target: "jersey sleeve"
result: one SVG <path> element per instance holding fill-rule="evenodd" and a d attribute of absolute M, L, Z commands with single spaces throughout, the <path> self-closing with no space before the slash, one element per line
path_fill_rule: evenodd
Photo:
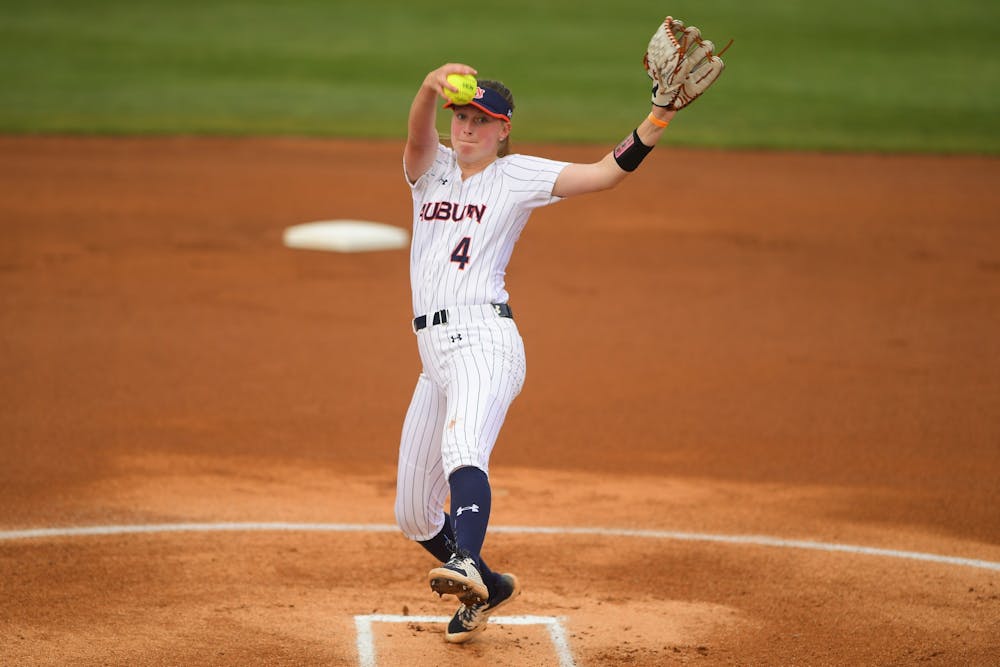
<path fill-rule="evenodd" d="M 433 162 L 429 169 L 411 184 L 406 172 L 405 156 L 402 163 L 404 180 L 406 181 L 415 197 L 419 195 L 426 190 L 428 184 L 440 177 L 444 173 L 450 169 L 450 166 L 454 159 L 452 150 L 440 143 L 437 148 L 437 153 Z"/>
<path fill-rule="evenodd" d="M 553 196 L 552 191 L 556 181 L 561 172 L 570 163 L 544 158 L 517 154 L 506 157 L 503 168 L 511 192 L 519 201 L 522 208 L 533 209 L 561 201 L 561 197 Z"/>

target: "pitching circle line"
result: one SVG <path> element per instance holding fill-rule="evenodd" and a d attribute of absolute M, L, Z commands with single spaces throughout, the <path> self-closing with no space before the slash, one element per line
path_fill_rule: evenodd
<path fill-rule="evenodd" d="M 795 540 L 757 535 L 729 535 L 653 530 L 638 530 L 589 527 L 497 526 L 491 526 L 491 532 L 516 534 L 585 535 L 608 537 L 625 537 L 772 547 L 888 557 L 1000 571 L 1000 562 L 909 551 L 803 540 Z M 0 541 L 40 538 L 98 536 L 176 532 L 243 532 L 266 531 L 315 532 L 398 532 L 397 526 L 386 524 L 291 523 L 283 522 L 227 522 L 223 523 L 190 523 L 94 526 L 27 529 L 0 531 Z"/>

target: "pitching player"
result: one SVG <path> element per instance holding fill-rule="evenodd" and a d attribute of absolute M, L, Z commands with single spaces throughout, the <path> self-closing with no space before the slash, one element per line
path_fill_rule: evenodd
<path fill-rule="evenodd" d="M 523 344 L 510 307 L 503 277 L 514 246 L 532 211 L 567 197 L 613 188 L 636 168 L 660 138 L 676 111 L 697 97 L 722 72 L 721 60 L 712 54 L 712 43 L 668 16 L 647 49 L 646 68 L 654 82 L 651 113 L 616 148 L 594 164 L 578 164 L 508 153 L 515 104 L 511 92 L 498 81 L 479 80 L 475 98 L 467 105 L 444 104 L 451 109 L 450 148 L 440 143 L 436 127 L 437 99 L 453 88 L 447 81 L 448 74 L 477 74 L 471 66 L 447 63 L 427 74 L 410 107 L 403 167 L 414 201 L 410 272 L 415 332 L 422 368 L 403 426 L 399 453 L 395 515 L 403 534 L 419 543 L 443 564 L 429 571 L 429 584 L 436 593 L 455 595 L 462 603 L 448 625 L 445 640 L 464 643 L 486 628 L 488 617 L 520 594 L 516 576 L 494 572 L 481 557 L 491 509 L 491 490 L 488 476 L 490 456 L 509 407 L 522 388 L 526 370 Z M 685 57 L 698 57 L 680 74 Z M 450 492 L 450 512 L 442 511 Z"/>

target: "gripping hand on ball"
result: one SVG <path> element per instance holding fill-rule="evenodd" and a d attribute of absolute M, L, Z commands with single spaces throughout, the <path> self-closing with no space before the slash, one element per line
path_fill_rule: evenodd
<path fill-rule="evenodd" d="M 425 78 L 424 85 L 446 100 L 459 104 L 467 103 L 461 101 L 466 94 L 471 100 L 471 95 L 468 95 L 469 80 L 473 81 L 471 93 L 475 93 L 475 76 L 478 72 L 470 66 L 460 63 L 448 63 L 430 72 Z"/>
<path fill-rule="evenodd" d="M 445 78 L 450 87 L 445 87 L 443 91 L 444 96 L 454 105 L 459 106 L 468 104 L 474 99 L 478 84 L 476 78 L 470 74 L 450 74 Z"/>

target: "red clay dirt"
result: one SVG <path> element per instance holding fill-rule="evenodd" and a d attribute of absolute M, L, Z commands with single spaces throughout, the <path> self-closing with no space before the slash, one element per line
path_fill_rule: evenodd
<path fill-rule="evenodd" d="M 446 645 L 439 622 L 374 623 L 373 658 L 378 665 L 703 665 L 999 664 L 1000 646 L 1000 162 L 997 158 L 741 153 L 673 149 L 665 144 L 615 191 L 563 202 L 534 214 L 508 270 L 511 304 L 526 342 L 529 371 L 493 457 L 494 516 L 484 555 L 494 566 L 519 574 L 525 594 L 502 613 L 556 617 L 566 630 L 567 652 L 560 653 L 543 626 L 497 624 L 468 646 Z M 0 137 L 0 456 L 0 663 L 22 665 L 354 665 L 360 663 L 356 617 L 372 614 L 449 616 L 456 605 L 433 596 L 425 583 L 431 557 L 391 529 L 395 453 L 403 416 L 420 366 L 411 333 L 406 251 L 336 254 L 283 248 L 283 228 L 301 222 L 339 218 L 376 220 L 408 228 L 411 208 L 396 142 L 277 139 Z M 22 528 L 285 522 L 289 529 L 21 537 Z M 596 161 L 605 147 L 519 146 L 520 151 L 576 161 Z M 306 530 L 302 524 L 344 524 L 349 530 Z"/>

